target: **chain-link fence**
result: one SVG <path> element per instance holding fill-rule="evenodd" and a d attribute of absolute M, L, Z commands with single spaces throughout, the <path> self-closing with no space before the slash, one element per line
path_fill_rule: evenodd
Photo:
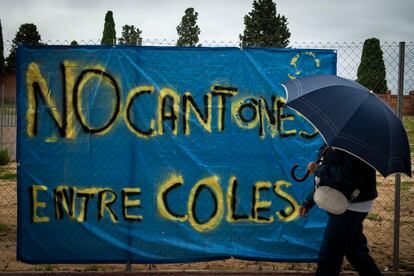
<path fill-rule="evenodd" d="M 414 199 L 414 182 L 404 175 L 399 182 L 392 176 L 385 179 L 378 175 L 378 183 L 379 197 L 375 202 L 374 207 L 364 225 L 372 254 L 383 272 L 398 266 L 402 269 L 414 271 L 414 207 L 412 203 Z M 15 80 L 14 75 L 8 75 L 0 78 L 0 138 L 1 160 L 10 158 L 10 164 L 0 166 L 0 270 L 24 270 L 79 269 L 83 270 L 122 269 L 126 266 L 85 265 L 81 266 L 33 266 L 16 262 L 16 217 L 17 212 L 16 195 L 16 128 L 17 124 L 15 100 Z M 402 89 L 404 95 L 404 114 L 413 115 L 414 101 L 411 97 L 409 92 L 414 90 L 414 42 L 405 43 L 405 67 L 399 62 L 400 44 L 396 42 L 386 42 L 381 44 L 385 62 L 387 83 L 392 95 L 387 98 L 390 103 L 396 105 L 398 90 Z M 322 49 L 333 49 L 337 51 L 337 74 L 345 78 L 356 79 L 358 66 L 360 65 L 363 43 L 349 43 L 310 42 L 308 43 L 291 43 L 291 48 Z M 281 270 L 287 269 L 301 270 L 314 269 L 314 264 L 289 264 L 258 262 L 250 262 L 231 259 L 204 264 L 149 265 L 147 269 L 214 269 L 233 270 L 238 268 L 242 270 L 258 269 Z M 414 143 L 414 116 L 405 116 L 404 121 L 409 137 L 410 143 Z M 176 42 L 165 40 L 144 40 L 140 43 L 144 46 L 174 46 Z M 203 47 L 238 47 L 240 42 L 202 42 Z M 46 41 L 47 45 L 69 45 L 70 41 Z M 78 41 L 79 45 L 97 45 L 100 41 Z M 11 41 L 6 41 L 4 51 L 7 55 L 12 49 Z M 399 84 L 399 71 L 404 77 L 404 82 Z M 395 221 L 395 208 L 400 211 L 399 218 Z"/>

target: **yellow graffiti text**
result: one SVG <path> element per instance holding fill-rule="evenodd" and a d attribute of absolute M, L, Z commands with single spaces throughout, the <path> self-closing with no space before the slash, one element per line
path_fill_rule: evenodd
<path fill-rule="evenodd" d="M 31 201 L 30 207 L 31 213 L 31 221 L 35 223 L 42 223 L 49 222 L 54 213 L 54 220 L 63 220 L 66 216 L 71 220 L 81 223 L 90 220 L 91 216 L 98 221 L 109 219 L 112 223 L 117 223 L 120 217 L 115 210 L 120 210 L 123 220 L 139 222 L 143 220 L 143 216 L 138 212 L 142 202 L 138 199 L 142 191 L 137 187 L 121 189 L 119 193 L 110 188 L 96 187 L 84 188 L 62 185 L 55 187 L 52 192 L 53 196 L 48 196 L 48 187 L 41 185 L 32 185 L 29 189 L 29 194 Z M 121 200 L 118 200 L 118 194 L 121 194 Z M 41 210 L 42 216 L 38 215 Z"/>
<path fill-rule="evenodd" d="M 252 195 L 249 201 L 241 202 L 238 197 L 238 182 L 236 176 L 231 176 L 228 183 L 227 192 L 223 191 L 220 180 L 217 176 L 206 177 L 201 179 L 194 184 L 186 197 L 181 191 L 184 186 L 184 178 L 176 172 L 160 184 L 157 194 L 157 209 L 160 216 L 169 221 L 183 223 L 188 222 L 191 227 L 199 232 L 204 232 L 211 231 L 217 228 L 224 219 L 229 223 L 250 223 L 269 224 L 275 222 L 275 218 L 272 214 L 272 200 L 265 200 L 264 197 L 269 199 L 272 194 L 276 195 L 277 203 L 283 207 L 274 212 L 280 222 L 289 222 L 298 218 L 299 214 L 299 203 L 286 191 L 282 187 L 291 188 L 291 183 L 281 180 L 278 181 L 273 184 L 268 181 L 257 181 L 251 188 Z M 196 213 L 198 204 L 209 206 L 208 216 L 202 220 L 200 213 Z M 200 195 L 203 191 L 207 191 L 212 199 L 210 204 L 200 200 Z M 185 210 L 172 202 L 187 202 Z M 250 206 L 249 211 L 244 208 L 244 212 L 239 211 L 241 204 Z M 224 218 L 225 210 L 227 213 Z"/>
<path fill-rule="evenodd" d="M 62 96 L 60 100 L 58 91 L 52 91 L 39 66 L 35 62 L 29 65 L 26 72 L 27 98 L 26 118 L 27 122 L 26 132 L 29 137 L 33 138 L 38 135 L 39 129 L 43 129 L 43 135 L 47 130 L 49 137 L 44 138 L 45 142 L 51 143 L 59 141 L 59 138 L 75 139 L 79 131 L 95 135 L 107 135 L 122 118 L 131 134 L 144 139 L 165 135 L 177 135 L 182 134 L 188 136 L 197 128 L 207 134 L 215 132 L 222 132 L 226 130 L 226 124 L 233 123 L 246 131 L 253 131 L 257 129 L 259 137 L 263 139 L 268 134 L 273 138 L 294 136 L 298 134 L 305 138 L 312 138 L 316 136 L 317 132 L 310 134 L 300 129 L 285 129 L 284 123 L 288 121 L 294 121 L 298 115 L 290 113 L 284 109 L 285 98 L 274 95 L 269 99 L 259 96 L 245 96 L 237 97 L 239 92 L 237 87 L 214 85 L 203 95 L 194 96 L 188 91 L 182 94 L 170 87 L 162 87 L 157 91 L 153 85 L 143 85 L 134 87 L 123 93 L 118 80 L 114 77 L 101 65 L 93 65 L 86 67 L 77 66 L 74 62 L 66 60 L 61 64 Z M 103 108 L 96 104 L 97 97 L 111 101 Z M 50 129 L 47 124 L 42 124 L 42 120 L 47 120 L 47 116 L 53 121 L 56 130 Z M 300 56 L 293 58 L 291 63 L 295 65 Z M 94 108 L 100 112 L 99 118 L 95 115 Z M 311 52 L 305 54 L 316 59 Z M 126 94 L 125 104 L 122 104 L 124 94 Z M 98 93 L 105 93 L 105 97 L 101 97 Z M 226 112 L 230 105 L 230 112 Z M 89 101 L 84 100 L 89 96 Z M 315 61 L 317 67 L 319 62 Z"/>

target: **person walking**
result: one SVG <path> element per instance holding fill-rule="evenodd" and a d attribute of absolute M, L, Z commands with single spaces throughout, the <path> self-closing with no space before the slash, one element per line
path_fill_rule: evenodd
<path fill-rule="evenodd" d="M 344 255 L 358 273 L 363 276 L 371 276 L 382 275 L 373 258 L 370 256 L 367 244 L 367 239 L 363 232 L 363 223 L 372 207 L 374 200 L 378 195 L 376 188 L 376 174 L 374 169 L 360 159 L 344 151 L 337 149 L 328 148 L 324 153 L 321 163 L 312 162 L 308 164 L 308 170 L 310 175 L 314 174 L 318 186 L 329 186 L 342 192 L 350 201 L 346 211 L 341 214 L 328 213 L 328 219 L 318 257 L 317 268 L 316 275 L 332 276 L 339 275 L 343 261 Z M 315 190 L 304 200 L 299 211 L 301 216 L 304 218 L 315 204 L 313 197 Z M 358 195 L 353 198 L 356 193 Z"/>

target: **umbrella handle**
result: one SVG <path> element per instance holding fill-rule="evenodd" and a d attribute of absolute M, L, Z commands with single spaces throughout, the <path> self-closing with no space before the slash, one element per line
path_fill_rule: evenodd
<path fill-rule="evenodd" d="M 303 182 L 310 174 L 309 170 L 308 169 L 303 177 L 300 177 L 302 178 L 296 176 L 295 172 L 298 166 L 298 164 L 294 164 L 292 168 L 291 169 L 291 175 L 293 179 L 299 182 Z M 316 163 L 318 163 L 322 160 L 329 148 L 329 146 L 325 146 L 325 147 L 318 157 L 316 161 Z"/>
<path fill-rule="evenodd" d="M 303 182 L 309 175 L 309 171 L 308 169 L 303 177 L 297 177 L 295 173 L 296 168 L 297 170 L 298 164 L 294 164 L 294 165 L 291 169 L 291 175 L 293 179 L 299 182 Z"/>

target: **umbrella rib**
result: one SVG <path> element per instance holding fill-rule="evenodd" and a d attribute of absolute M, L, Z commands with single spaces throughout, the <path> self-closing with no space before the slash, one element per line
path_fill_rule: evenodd
<path fill-rule="evenodd" d="M 348 134 L 343 133 L 339 133 L 336 138 L 341 138 L 353 143 L 357 144 L 365 150 L 376 156 L 384 162 L 384 163 L 388 163 L 387 160 L 386 156 L 384 155 L 369 144 L 364 141 L 357 138 Z M 367 101 L 371 95 L 372 94 L 368 94 L 368 95 L 364 100 L 359 103 L 355 110 L 358 110 L 363 104 L 363 103 Z M 342 126 L 345 127 L 349 121 Z M 364 159 L 360 157 L 360 159 L 362 159 L 363 160 Z"/>
<path fill-rule="evenodd" d="M 294 81 L 294 84 L 297 86 L 299 94 L 298 93 L 299 97 L 303 95 L 303 88 L 302 84 L 298 81 Z"/>
<path fill-rule="evenodd" d="M 341 133 L 336 137 L 341 138 L 343 138 L 347 140 L 355 143 L 361 145 L 365 149 L 369 151 L 381 159 L 385 162 L 387 162 L 387 161 L 386 157 L 370 145 L 362 140 L 356 138 L 350 135 L 344 134 L 345 133 Z"/>
<path fill-rule="evenodd" d="M 392 122 L 391 121 L 391 117 L 387 116 L 387 120 L 388 128 L 386 129 L 391 129 Z M 390 109 L 390 110 L 393 114 L 394 112 L 393 110 L 388 107 L 390 106 L 387 106 L 381 99 L 380 103 L 389 109 Z M 396 157 L 392 156 L 394 157 L 390 158 L 389 162 L 389 163 L 393 163 L 395 162 L 390 162 L 392 160 L 395 158 L 398 158 L 399 160 L 399 157 Z M 391 147 L 392 143 L 389 144 L 389 149 L 387 150 L 391 151 Z M 392 138 L 394 137 L 392 136 L 391 136 Z"/>
<path fill-rule="evenodd" d="M 301 98 L 297 98 L 296 100 L 306 105 L 312 110 L 317 112 L 319 114 L 317 114 L 327 125 L 336 136 L 339 131 L 333 121 L 327 116 L 322 112 L 323 111 L 311 102 L 307 100 L 303 97 L 299 97 Z"/>
<path fill-rule="evenodd" d="M 400 161 L 407 162 L 407 158 L 401 155 L 397 155 L 399 156 L 394 156 L 390 157 L 388 161 L 388 165 L 396 163 L 399 163 Z M 388 129 L 389 128 L 391 128 L 392 122 L 390 121 L 391 119 L 392 118 L 387 116 Z M 385 104 L 382 100 L 381 103 L 382 104 L 384 105 L 393 113 L 392 109 L 388 108 L 390 107 L 386 105 Z M 401 127 L 403 128 L 402 122 L 400 120 Z M 390 143 L 393 143 L 392 139 L 391 141 L 390 139 Z"/>
<path fill-rule="evenodd" d="M 375 170 L 380 171 L 369 162 L 360 156 L 344 148 L 335 146 L 330 146 L 333 148 L 341 150 L 348 153 L 348 154 L 352 155 L 357 158 L 359 159 L 371 167 Z"/>
<path fill-rule="evenodd" d="M 356 138 L 352 136 L 341 133 L 339 131 L 335 124 L 331 121 L 331 119 L 324 114 L 321 109 L 320 109 L 311 102 L 307 100 L 303 97 L 300 97 L 296 99 L 296 100 L 307 106 L 312 110 L 319 113 L 318 114 L 318 115 L 334 133 L 337 139 L 338 138 L 342 138 L 359 145 L 387 163 L 387 161 L 384 155 L 383 155 L 374 148 L 368 144 L 363 141 Z M 358 156 L 360 159 L 364 160 L 364 159 Z M 331 143 L 329 144 L 333 144 L 335 143 Z"/>

